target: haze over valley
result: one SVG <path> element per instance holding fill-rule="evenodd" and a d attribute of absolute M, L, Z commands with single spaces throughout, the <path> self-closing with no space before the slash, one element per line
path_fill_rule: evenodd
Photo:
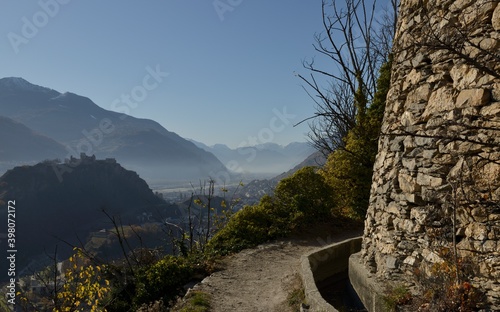
<path fill-rule="evenodd" d="M 185 220 L 185 208 L 191 205 L 192 195 L 204 197 L 207 183 L 212 178 L 218 186 L 214 195 L 217 209 L 222 209 L 221 202 L 227 195 L 220 191 L 224 185 L 239 202 L 231 208 L 236 210 L 247 204 L 254 204 L 265 194 L 271 194 L 277 181 L 309 163 L 310 159 L 303 163 L 314 151 L 310 144 L 296 142 L 283 146 L 271 143 L 240 147 L 233 149 L 223 144 L 209 145 L 183 138 L 152 120 L 142 119 L 101 108 L 89 98 L 68 92 L 62 93 L 49 88 L 32 84 L 22 78 L 0 78 L 0 171 L 0 201 L 6 202 L 13 197 L 23 209 L 19 225 L 23 229 L 17 240 L 24 245 L 19 264 L 25 274 L 31 270 L 41 269 L 27 259 L 34 259 L 46 263 L 48 249 L 50 253 L 56 245 L 80 244 L 112 258 L 120 255 L 114 237 L 104 234 L 113 229 L 110 217 L 116 217 L 124 224 L 141 226 L 142 235 L 152 237 L 150 244 L 171 250 L 172 245 L 158 240 L 167 223 L 182 224 Z M 62 245 L 58 250 L 59 257 L 68 257 L 72 249 Z M 1 216 L 5 220 L 6 213 Z"/>
<path fill-rule="evenodd" d="M 324 223 L 323 212 L 330 194 L 317 168 L 326 162 L 325 156 L 308 140 L 311 123 L 316 111 L 301 76 L 314 52 L 311 48 L 315 32 L 322 28 L 320 7 L 304 1 L 278 2 L 215 1 L 209 2 L 169 1 L 147 3 L 126 1 L 84 1 L 41 0 L 34 2 L 10 2 L 0 13 L 0 25 L 4 39 L 0 44 L 0 146 L 0 237 L 0 248 L 9 255 L 0 259 L 4 274 L 0 274 L 0 310 L 33 311 L 76 309 L 80 310 L 135 311 L 150 304 L 169 311 L 177 297 L 185 293 L 184 284 L 199 281 L 217 269 L 219 257 L 271 237 L 276 238 L 301 228 L 301 222 L 313 216 Z M 294 191 L 322 195 L 323 199 L 309 201 L 308 196 L 286 195 L 279 185 L 295 186 Z M 300 211 L 298 203 L 312 211 Z M 284 202 L 285 197 L 293 200 L 292 206 Z M 318 59 L 318 65 L 331 64 Z"/>
<path fill-rule="evenodd" d="M 313 153 L 313 149 L 306 143 L 292 143 L 284 147 L 271 143 L 242 147 L 231 149 L 222 143 L 211 147 L 199 142 L 191 142 L 168 130 L 153 120 L 141 119 L 103 109 L 86 97 L 67 92 L 61 93 L 49 88 L 34 85 L 21 78 L 2 78 L 0 82 L 0 123 L 3 147 L 0 153 L 0 165 L 3 172 L 14 166 L 50 159 L 68 159 L 72 156 L 78 158 L 82 152 L 88 156 L 95 155 L 98 159 L 115 158 L 120 164 L 139 173 L 141 177 L 154 184 L 165 184 L 193 182 L 210 177 L 227 182 L 274 176 L 287 171 Z"/>

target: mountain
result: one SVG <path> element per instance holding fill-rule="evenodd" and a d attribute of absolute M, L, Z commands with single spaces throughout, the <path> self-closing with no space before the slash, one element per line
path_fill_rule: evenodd
<path fill-rule="evenodd" d="M 262 144 L 250 147 L 241 147 L 232 149 L 223 144 L 216 144 L 212 146 L 208 146 L 202 143 L 190 140 L 199 147 L 207 151 L 212 153 L 225 164 L 228 169 L 240 173 L 249 173 L 257 175 L 261 177 L 270 177 L 287 171 L 307 158 L 314 150 L 309 143 L 303 142 L 296 142 L 283 146 L 273 143 Z"/>
<path fill-rule="evenodd" d="M 15 222 L 15 237 L 18 248 L 17 263 L 18 273 L 34 257 L 45 252 L 53 253 L 55 244 L 59 244 L 58 253 L 62 256 L 70 252 L 63 241 L 78 245 L 80 240 L 85 241 L 90 232 L 112 227 L 110 220 L 103 214 L 103 208 L 109 214 L 118 218 L 125 225 L 138 222 L 138 217 L 149 212 L 157 221 L 166 212 L 167 206 L 164 201 L 155 195 L 143 179 L 134 172 L 125 169 L 113 159 L 101 160 L 85 156 L 80 159 L 73 158 L 65 163 L 61 163 L 46 161 L 33 166 L 22 166 L 13 168 L 0 177 L 0 222 L 7 225 L 7 204 L 15 200 L 12 218 Z M 8 249 L 6 239 L 2 238 L 0 244 L 4 250 Z M 53 172 L 57 170 L 64 173 L 61 180 Z M 7 227 L 0 231 L 0 237 L 6 237 Z M 6 265 L 4 257 L 0 262 L 1 265 Z"/>
<path fill-rule="evenodd" d="M 326 158 L 321 152 L 317 151 L 316 151 L 300 163 L 288 171 L 281 174 L 271 179 L 271 181 L 275 181 L 276 184 L 281 180 L 292 175 L 296 172 L 302 168 L 311 166 L 314 167 L 321 167 L 325 164 L 327 159 Z"/>
<path fill-rule="evenodd" d="M 269 179 L 256 179 L 249 182 L 245 184 L 239 193 L 243 194 L 242 203 L 248 205 L 252 205 L 258 202 L 263 195 L 272 195 L 275 188 L 281 180 L 290 176 L 302 168 L 309 166 L 321 168 L 325 164 L 326 160 L 325 156 L 320 152 L 316 151 L 310 155 L 304 160 L 300 163 L 291 169 L 276 176 Z"/>
<path fill-rule="evenodd" d="M 2 78 L 0 82 L 0 110 L 3 115 L 23 124 L 34 131 L 65 145 L 67 159 L 71 155 L 77 156 L 84 153 L 102 158 L 113 157 L 126 166 L 138 171 L 141 175 L 150 179 L 159 179 L 171 181 L 188 181 L 193 179 L 204 178 L 214 173 L 225 169 L 222 163 L 212 154 L 196 146 L 173 132 L 167 130 L 155 121 L 137 118 L 104 109 L 98 106 L 88 98 L 68 92 L 60 93 L 54 90 L 34 85 L 21 78 Z"/>
<path fill-rule="evenodd" d="M 0 163 L 13 160 L 22 161 L 39 161 L 45 159 L 51 159 L 64 157 L 67 153 L 65 147 L 61 144 L 50 138 L 35 132 L 24 125 L 9 118 L 0 116 L 0 140 L 1 144 L 0 153 Z"/>

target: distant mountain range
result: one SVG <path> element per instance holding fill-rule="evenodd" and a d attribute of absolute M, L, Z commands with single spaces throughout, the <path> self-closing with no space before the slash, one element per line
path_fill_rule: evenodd
<path fill-rule="evenodd" d="M 170 181 L 187 181 L 206 177 L 218 171 L 226 171 L 224 165 L 212 154 L 198 147 L 174 133 L 167 130 L 155 121 L 137 118 L 107 110 L 98 106 L 88 98 L 71 93 L 60 93 L 54 90 L 32 84 L 21 78 L 2 78 L 0 82 L 0 115 L 4 116 L 0 121 L 0 130 L 10 130 L 0 132 L 0 161 L 5 169 L 20 161 L 39 161 L 49 158 L 68 158 L 72 155 L 79 156 L 82 152 L 102 158 L 113 157 L 128 168 L 136 169 L 144 178 Z"/>
<path fill-rule="evenodd" d="M 313 153 L 314 149 L 306 142 L 298 142 L 283 146 L 271 142 L 252 147 L 243 147 L 232 149 L 222 144 L 208 146 L 199 142 L 187 140 L 168 130 L 153 120 L 141 119 L 101 108 L 88 98 L 71 93 L 61 93 L 52 89 L 32 84 L 23 78 L 0 78 L 0 174 L 17 165 L 32 164 L 49 159 L 66 159 L 72 156 L 79 157 L 82 152 L 89 156 L 94 154 L 98 158 L 114 158 L 124 166 L 135 171 L 151 183 L 172 182 L 191 182 L 210 177 L 223 177 L 230 174 L 232 180 L 262 178 L 269 178 L 287 171 Z"/>
<path fill-rule="evenodd" d="M 241 147 L 232 149 L 223 144 L 217 144 L 212 146 L 208 146 L 196 141 L 190 140 L 199 147 L 215 155 L 228 169 L 238 173 L 249 174 L 253 174 L 262 177 L 271 177 L 289 170 L 294 166 L 302 162 L 316 150 L 307 142 L 296 142 L 283 146 L 273 143 L 268 143 L 250 147 Z"/>

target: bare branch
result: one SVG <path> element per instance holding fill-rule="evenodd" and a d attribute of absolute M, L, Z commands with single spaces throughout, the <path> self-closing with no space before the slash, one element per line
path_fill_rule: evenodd
<path fill-rule="evenodd" d="M 368 3 L 363 0 L 347 0 L 341 4 L 333 0 L 322 0 L 322 18 L 323 32 L 314 36 L 315 42 L 313 46 L 317 53 L 333 63 L 334 67 L 328 70 L 318 68 L 313 60 L 303 62 L 303 67 L 309 71 L 311 76 L 297 75 L 304 83 L 303 87 L 316 106 L 316 111 L 314 115 L 304 119 L 297 124 L 308 122 L 310 129 L 309 138 L 313 146 L 326 155 L 339 148 L 344 149 L 345 144 L 343 139 L 356 124 L 357 109 L 355 99 L 355 94 L 361 92 L 365 98 L 364 102 L 369 106 L 375 93 L 377 78 L 380 67 L 387 59 L 392 46 L 392 41 L 395 31 L 398 0 L 391 0 L 391 8 L 383 15 L 381 20 L 377 20 L 376 13 L 377 1 Z M 328 80 L 329 84 L 326 88 L 319 85 L 317 78 Z"/>

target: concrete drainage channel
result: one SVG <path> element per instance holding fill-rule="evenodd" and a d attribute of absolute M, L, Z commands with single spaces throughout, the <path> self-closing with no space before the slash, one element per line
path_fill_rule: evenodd
<path fill-rule="evenodd" d="M 337 311 L 322 295 L 328 287 L 328 284 L 337 288 L 335 284 L 344 283 L 347 288 L 351 288 L 347 275 L 349 268 L 349 257 L 353 254 L 358 253 L 361 249 L 361 237 L 356 237 L 318 249 L 301 257 L 302 279 L 304 285 L 306 300 L 310 308 L 304 311 Z M 353 290 L 354 295 L 352 300 L 359 300 Z M 332 303 L 332 297 L 328 300 Z M 348 276 L 351 277 L 351 271 Z M 361 280 L 355 277 L 357 281 Z"/>

